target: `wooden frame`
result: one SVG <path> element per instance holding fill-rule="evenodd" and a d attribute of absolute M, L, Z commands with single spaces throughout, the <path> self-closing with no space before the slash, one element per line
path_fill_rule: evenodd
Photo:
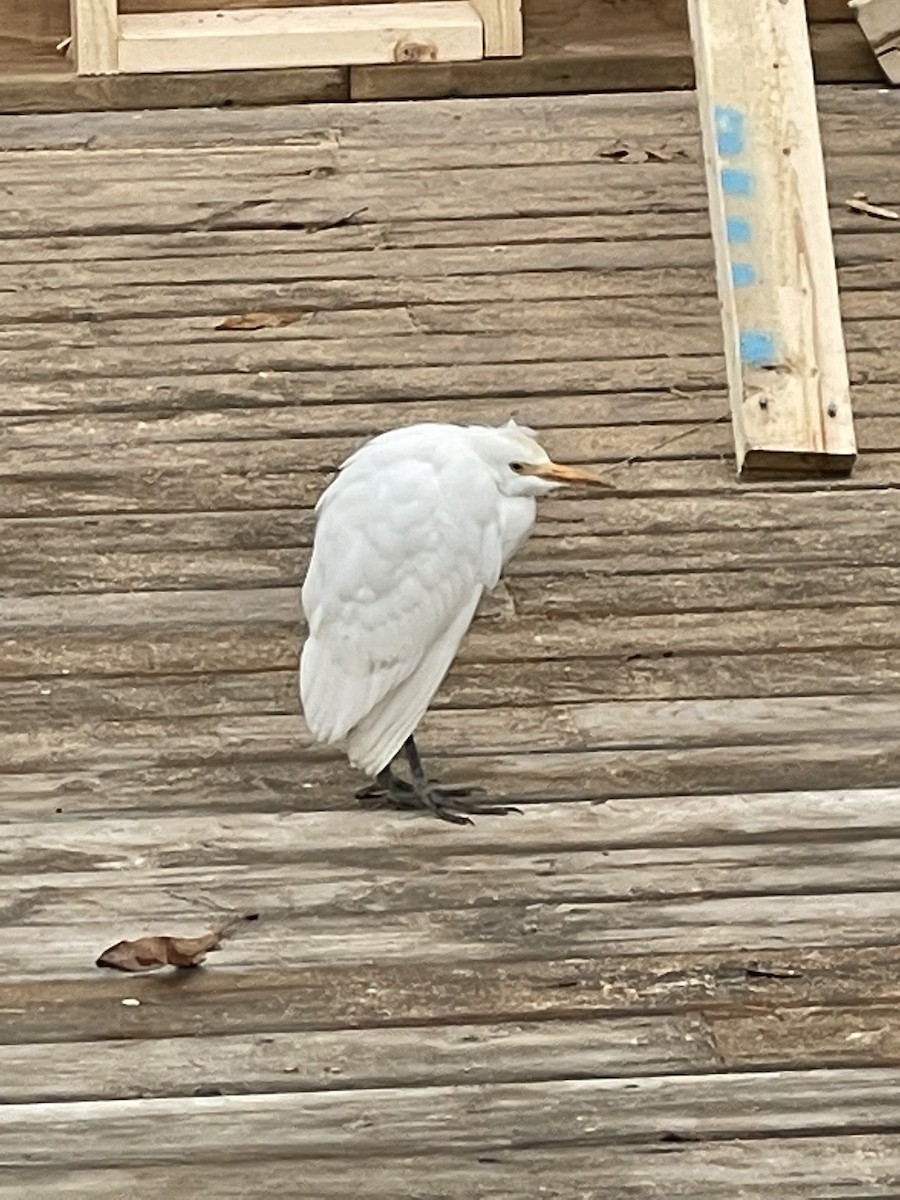
<path fill-rule="evenodd" d="M 690 16 L 738 466 L 741 472 L 793 472 L 814 469 L 848 474 L 855 460 L 856 450 L 804 0 L 688 0 Z"/>
<path fill-rule="evenodd" d="M 476 60 L 486 56 L 514 56 L 522 54 L 521 0 L 423 0 L 411 3 L 360 4 L 343 6 L 188 11 L 119 15 L 117 0 L 70 0 L 73 54 L 79 75 L 205 71 L 414 62 L 443 62 Z"/>

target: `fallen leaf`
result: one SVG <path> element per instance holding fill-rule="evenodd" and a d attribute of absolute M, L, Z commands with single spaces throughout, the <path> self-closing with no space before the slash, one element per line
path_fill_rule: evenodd
<path fill-rule="evenodd" d="M 281 310 L 270 312 L 251 312 L 227 317 L 214 328 L 218 330 L 233 331 L 253 330 L 282 327 L 295 323 L 305 315 L 304 310 Z"/>
<path fill-rule="evenodd" d="M 129 972 L 145 972 L 168 966 L 187 969 L 199 966 L 210 952 L 220 948 L 221 941 L 243 922 L 258 920 L 258 914 L 246 914 L 231 919 L 218 928 L 206 934 L 192 938 L 165 936 L 147 936 L 133 940 L 123 940 L 107 948 L 96 960 L 95 966 Z"/>
<path fill-rule="evenodd" d="M 662 147 L 657 148 L 638 146 L 631 146 L 618 139 L 616 139 L 598 152 L 598 156 L 625 163 L 636 163 L 655 162 L 664 163 L 669 162 L 676 158 L 688 158 L 686 151 L 681 149 L 670 151 Z"/>

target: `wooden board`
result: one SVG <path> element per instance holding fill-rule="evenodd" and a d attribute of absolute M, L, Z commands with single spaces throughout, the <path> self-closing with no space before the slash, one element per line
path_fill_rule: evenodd
<path fill-rule="evenodd" d="M 429 0 L 425 3 L 390 4 L 256 10 L 124 15 L 118 19 L 118 69 L 135 74 L 330 66 L 387 62 L 451 61 L 482 58 L 484 50 L 484 28 L 478 12 L 465 0 Z"/>
<path fill-rule="evenodd" d="M 740 473 L 800 473 L 814 471 L 848 474 L 856 461 L 856 448 L 817 114 L 803 0 L 785 0 L 775 8 L 766 1 L 689 0 L 712 227 L 738 467 Z"/>
<path fill-rule="evenodd" d="M 76 70 L 83 75 L 105 75 L 118 73 L 119 68 L 118 37 L 119 39 L 117 0 L 71 0 L 71 37 Z"/>

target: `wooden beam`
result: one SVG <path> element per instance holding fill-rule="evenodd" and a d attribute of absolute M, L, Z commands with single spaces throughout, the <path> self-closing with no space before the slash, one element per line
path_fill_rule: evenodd
<path fill-rule="evenodd" d="M 880 65 L 888 79 L 893 83 L 900 84 L 900 0 L 849 0 L 850 8 L 855 11 L 859 25 L 873 49 Z"/>
<path fill-rule="evenodd" d="M 89 75 L 114 74 L 118 71 L 118 52 L 117 48 L 118 32 L 117 0 L 70 0 L 71 46 L 77 73 Z"/>
<path fill-rule="evenodd" d="M 740 473 L 824 471 L 848 474 L 855 460 L 856 452 L 804 0 L 688 0 L 696 70 L 738 466 Z"/>
<path fill-rule="evenodd" d="M 320 7 L 136 14 L 119 17 L 119 69 L 124 72 L 210 71 L 404 62 L 441 62 L 482 58 L 483 30 L 481 17 L 467 0 L 428 0 L 422 3 L 374 4 Z"/>
<path fill-rule="evenodd" d="M 484 57 L 515 57 L 523 55 L 523 29 L 522 0 L 469 0 L 482 19 L 484 30 Z"/>

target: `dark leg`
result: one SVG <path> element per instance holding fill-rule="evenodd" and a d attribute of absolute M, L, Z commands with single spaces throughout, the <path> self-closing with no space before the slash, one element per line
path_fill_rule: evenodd
<path fill-rule="evenodd" d="M 373 807 L 416 808 L 419 807 L 414 789 L 411 784 L 394 774 L 390 765 L 379 772 L 374 781 L 358 789 L 355 794 L 356 799 L 367 801 L 383 801 L 380 805 L 376 803 Z"/>
<path fill-rule="evenodd" d="M 465 813 L 476 815 L 505 815 L 519 810 L 507 806 L 464 803 L 466 799 L 478 793 L 481 789 L 465 787 L 442 787 L 429 780 L 421 760 L 413 735 L 410 735 L 403 748 L 410 769 L 413 790 L 420 806 L 429 810 L 443 820 L 457 824 L 473 824 Z"/>
<path fill-rule="evenodd" d="M 379 772 L 374 781 L 356 791 L 356 798 L 377 807 L 387 807 L 403 810 L 426 810 L 443 820 L 460 825 L 473 824 L 466 813 L 477 815 L 503 815 L 521 810 L 508 806 L 465 803 L 466 799 L 479 793 L 481 789 L 466 787 L 441 787 L 428 778 L 412 734 L 404 744 L 403 749 L 411 775 L 411 783 L 397 776 L 389 765 Z"/>

